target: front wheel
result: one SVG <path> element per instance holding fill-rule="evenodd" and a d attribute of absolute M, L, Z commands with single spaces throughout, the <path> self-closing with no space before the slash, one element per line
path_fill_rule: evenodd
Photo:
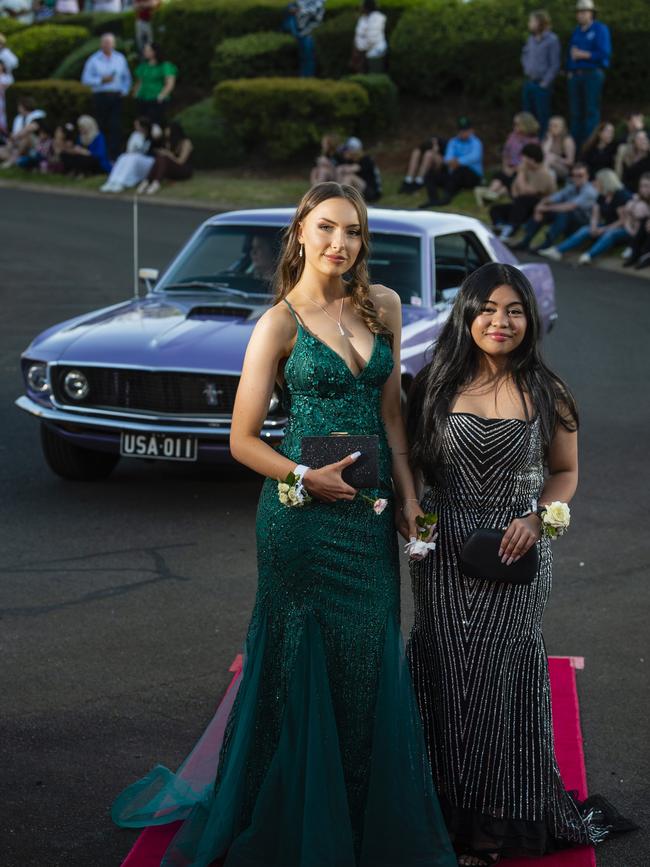
<path fill-rule="evenodd" d="M 65 479 L 77 481 L 93 481 L 107 478 L 112 472 L 119 460 L 119 456 L 87 449 L 71 444 L 45 424 L 41 424 L 41 446 L 47 464 L 54 473 Z"/>

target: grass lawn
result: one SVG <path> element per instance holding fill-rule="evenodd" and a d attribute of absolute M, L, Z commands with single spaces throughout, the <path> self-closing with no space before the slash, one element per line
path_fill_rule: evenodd
<path fill-rule="evenodd" d="M 168 201 L 214 205 L 216 211 L 244 208 L 287 206 L 295 205 L 309 185 L 303 176 L 232 170 L 198 171 L 187 181 L 164 184 L 158 196 Z M 59 175 L 49 175 L 12 168 L 0 171 L 0 180 L 49 186 L 74 191 L 98 192 L 105 179 L 104 175 L 79 179 L 73 179 Z M 396 172 L 387 172 L 383 174 L 384 194 L 378 205 L 384 207 L 414 209 L 426 199 L 426 194 L 405 195 L 397 193 L 402 177 Z M 488 212 L 482 212 L 477 208 L 472 193 L 465 191 L 457 196 L 451 205 L 439 209 L 445 211 L 459 212 L 486 219 Z M 121 194 L 105 194 L 107 198 L 129 197 L 132 193 L 127 191 Z"/>

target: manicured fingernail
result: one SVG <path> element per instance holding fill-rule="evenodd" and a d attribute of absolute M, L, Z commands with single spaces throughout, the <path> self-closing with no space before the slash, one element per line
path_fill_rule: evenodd
<path fill-rule="evenodd" d="M 502 557 L 503 555 L 503 551 L 504 550 L 500 549 L 499 548 L 498 557 Z"/>
<path fill-rule="evenodd" d="M 517 562 L 520 558 L 519 554 L 518 556 L 515 557 L 513 562 Z"/>
<path fill-rule="evenodd" d="M 507 555 L 503 555 L 501 558 L 501 562 L 504 563 L 506 563 L 507 559 Z"/>
<path fill-rule="evenodd" d="M 349 456 L 354 460 L 357 460 L 361 455 L 361 451 L 357 451 L 353 453 Z"/>
<path fill-rule="evenodd" d="M 510 557 L 507 562 L 507 564 L 508 566 L 512 564 L 514 562 L 514 558 Z"/>

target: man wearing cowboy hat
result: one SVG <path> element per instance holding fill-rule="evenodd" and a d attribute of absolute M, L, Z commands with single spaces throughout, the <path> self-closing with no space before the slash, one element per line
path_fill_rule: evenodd
<path fill-rule="evenodd" d="M 611 46 L 611 38 L 609 28 L 600 21 L 595 20 L 596 9 L 593 0 L 576 0 L 576 14 L 578 25 L 571 35 L 567 65 L 570 124 L 571 132 L 579 149 L 600 122 L 600 104 L 605 71 L 610 66 Z"/>

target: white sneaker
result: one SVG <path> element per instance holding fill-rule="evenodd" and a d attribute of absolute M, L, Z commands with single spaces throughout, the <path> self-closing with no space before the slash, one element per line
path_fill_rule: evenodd
<path fill-rule="evenodd" d="M 101 193 L 102 192 L 112 192 L 113 190 L 113 185 L 109 182 L 107 180 L 107 182 L 103 184 L 100 188 Z"/>
<path fill-rule="evenodd" d="M 629 259 L 632 256 L 633 252 L 633 248 L 629 246 L 625 248 L 624 249 L 621 254 L 621 258 L 625 260 Z"/>
<path fill-rule="evenodd" d="M 542 249 L 538 249 L 538 254 L 554 261 L 562 261 L 563 255 L 556 247 L 552 246 L 547 248 Z"/>
<path fill-rule="evenodd" d="M 146 192 L 147 195 L 152 195 L 158 192 L 161 186 L 160 182 L 157 180 L 152 180 L 148 185 Z"/>
<path fill-rule="evenodd" d="M 592 259 L 589 253 L 584 253 L 579 257 L 578 261 L 578 265 L 587 265 L 591 264 Z"/>
<path fill-rule="evenodd" d="M 140 194 L 144 194 L 147 189 L 149 185 L 149 181 L 148 179 L 144 179 L 137 187 L 136 193 Z"/>

